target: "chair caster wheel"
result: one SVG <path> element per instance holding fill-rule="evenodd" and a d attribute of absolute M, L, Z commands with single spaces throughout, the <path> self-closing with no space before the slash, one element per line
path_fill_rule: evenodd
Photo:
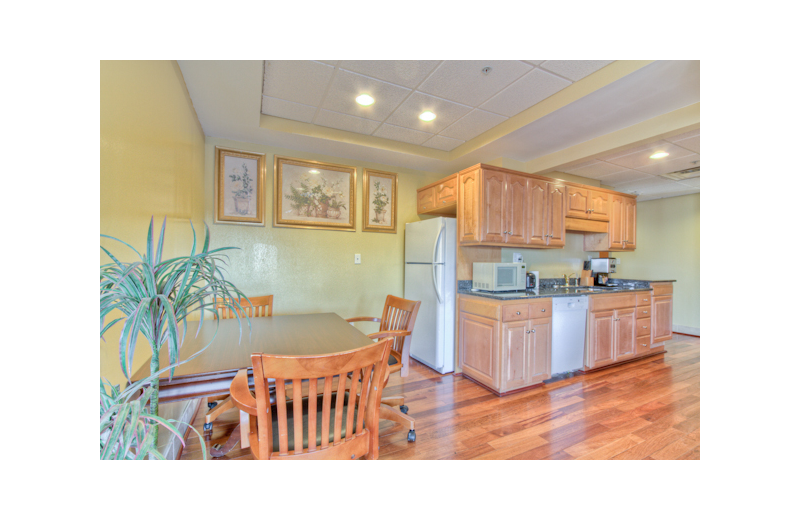
<path fill-rule="evenodd" d="M 211 402 L 207 403 L 208 409 L 210 410 L 217 406 L 218 404 L 218 402 L 214 401 L 215 402 Z"/>
<path fill-rule="evenodd" d="M 213 423 L 204 423 L 203 428 L 204 431 L 207 432 L 211 431 L 213 427 Z"/>
<path fill-rule="evenodd" d="M 399 408 L 402 413 L 407 414 L 408 412 L 408 407 L 404 405 L 401 405 Z"/>
<path fill-rule="evenodd" d="M 408 442 L 415 442 L 416 438 L 416 435 L 415 430 L 410 430 L 407 438 Z"/>

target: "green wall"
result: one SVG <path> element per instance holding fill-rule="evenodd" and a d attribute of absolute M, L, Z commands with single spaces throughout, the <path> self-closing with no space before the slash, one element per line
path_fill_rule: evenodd
<path fill-rule="evenodd" d="M 275 315 L 333 312 L 345 318 L 359 316 L 380 316 L 387 294 L 403 295 L 405 223 L 420 220 L 416 210 L 416 189 L 447 176 L 378 164 L 261 145 L 207 137 L 205 151 L 205 179 L 206 220 L 211 228 L 211 247 L 236 246 L 242 250 L 230 253 L 230 280 L 246 294 L 255 296 L 273 294 Z M 357 166 L 356 232 L 272 227 L 274 155 Z M 213 223 L 214 169 L 215 146 L 226 147 L 267 154 L 266 227 L 261 227 Z M 397 234 L 362 232 L 362 176 L 364 167 L 398 173 L 398 224 Z M 375 324 L 359 327 L 368 332 L 376 332 Z M 361 265 L 355 265 L 353 256 L 361 253 Z"/>

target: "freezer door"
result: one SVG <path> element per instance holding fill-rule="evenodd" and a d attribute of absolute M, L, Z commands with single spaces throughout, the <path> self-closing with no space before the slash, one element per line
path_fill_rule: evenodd
<path fill-rule="evenodd" d="M 440 285 L 444 283 L 443 265 L 426 264 L 406 264 L 404 294 L 406 299 L 421 301 L 421 305 L 418 313 L 410 343 L 410 355 L 419 361 L 437 370 L 443 369 L 444 341 L 445 308 L 444 303 L 440 303 L 434 285 L 434 274 Z"/>
<path fill-rule="evenodd" d="M 444 224 L 444 219 L 441 217 L 430 219 L 406 224 L 405 235 L 405 263 L 423 263 L 442 262 L 441 251 L 439 247 L 437 255 L 436 245 Z"/>

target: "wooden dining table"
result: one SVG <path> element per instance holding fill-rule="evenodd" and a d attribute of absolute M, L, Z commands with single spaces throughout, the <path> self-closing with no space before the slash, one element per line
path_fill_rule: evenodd
<path fill-rule="evenodd" d="M 288 315 L 250 318 L 250 328 L 244 318 L 241 322 L 241 340 L 239 323 L 236 319 L 206 320 L 198 333 L 199 321 L 188 322 L 185 339 L 180 349 L 180 360 L 186 360 L 205 346 L 209 345 L 199 356 L 177 367 L 171 380 L 166 372 L 159 380 L 159 402 L 163 403 L 202 398 L 219 397 L 228 394 L 232 380 L 241 369 L 248 369 L 249 378 L 252 382 L 251 353 L 263 353 L 281 355 L 323 355 L 351 350 L 371 344 L 372 340 L 335 313 Z M 238 426 L 224 447 L 216 447 L 210 451 L 213 456 L 221 456 L 233 447 L 239 436 Z M 149 360 L 131 377 L 134 382 L 149 376 Z M 166 346 L 160 352 L 160 367 L 166 367 L 170 363 Z M 211 428 L 209 423 L 205 432 L 206 442 L 210 445 Z"/>

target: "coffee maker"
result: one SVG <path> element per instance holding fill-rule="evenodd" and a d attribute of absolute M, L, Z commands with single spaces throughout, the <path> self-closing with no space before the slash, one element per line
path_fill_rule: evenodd
<path fill-rule="evenodd" d="M 609 274 L 616 272 L 616 258 L 597 258 L 595 259 L 591 259 L 591 267 L 592 273 L 595 279 L 595 285 L 607 286 L 609 281 Z"/>

